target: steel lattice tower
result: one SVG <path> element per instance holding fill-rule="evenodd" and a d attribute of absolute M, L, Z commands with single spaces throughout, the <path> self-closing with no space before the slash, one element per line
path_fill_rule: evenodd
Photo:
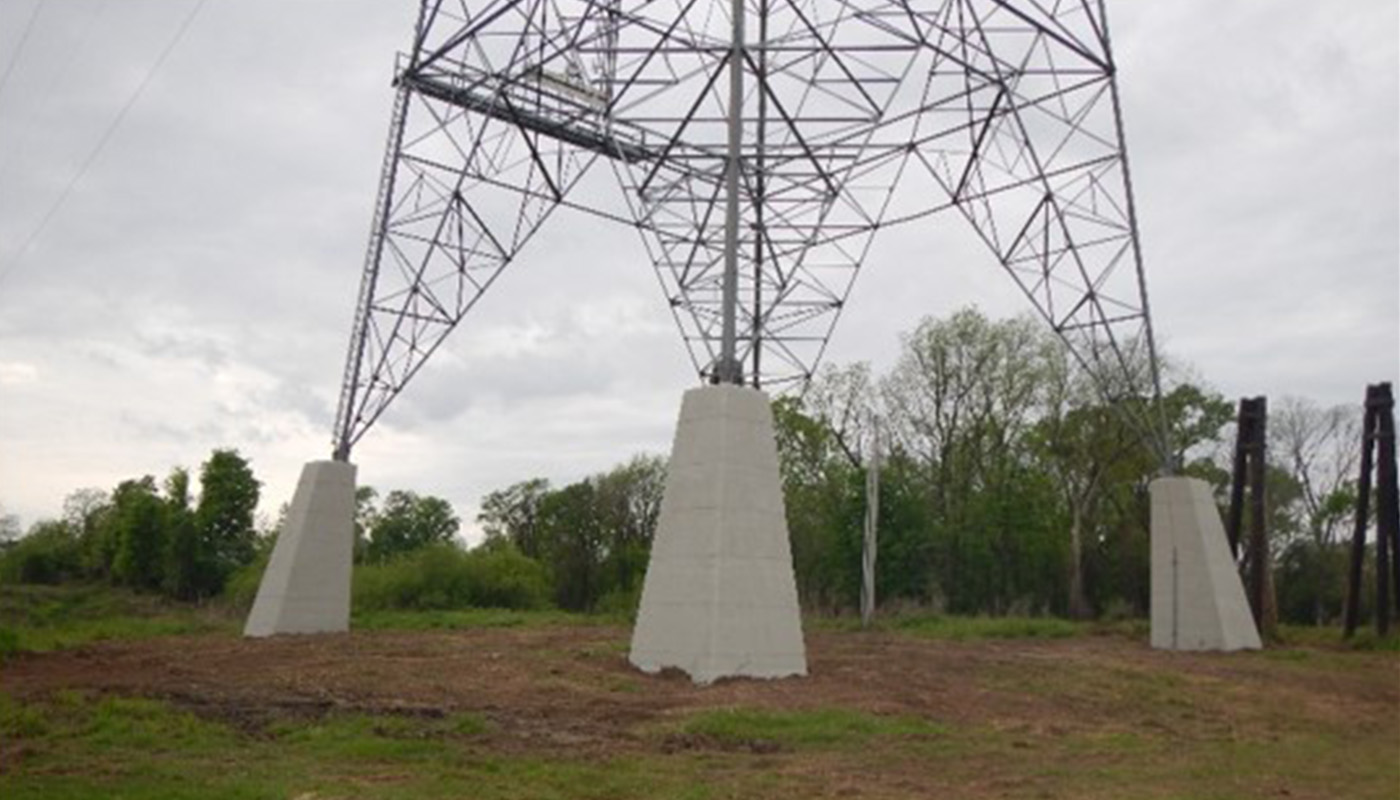
<path fill-rule="evenodd" d="M 1108 396 L 1159 398 L 1160 390 L 1104 0 L 519 0 L 423 0 L 410 51 L 397 63 L 393 115 L 335 427 L 335 458 L 342 460 L 532 237 L 563 206 L 639 230 L 700 378 L 777 389 L 803 385 L 813 374 L 875 235 L 886 228 L 932 226 L 938 218 L 961 217 Z M 599 165 L 613 173 L 624 200 L 608 208 L 574 190 Z M 1166 456 L 1165 426 L 1140 403 L 1122 405 Z M 937 279 L 934 265 L 912 264 L 911 278 Z"/>

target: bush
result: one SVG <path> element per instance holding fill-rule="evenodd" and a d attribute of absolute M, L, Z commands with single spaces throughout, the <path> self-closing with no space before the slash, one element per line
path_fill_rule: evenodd
<path fill-rule="evenodd" d="M 539 562 L 524 555 L 512 546 L 498 546 L 491 548 L 481 548 L 462 554 L 470 575 L 468 586 L 469 605 L 486 608 L 525 609 L 539 609 L 549 606 L 551 584 L 546 569 Z"/>
<path fill-rule="evenodd" d="M 605 615 L 624 618 L 630 622 L 635 622 L 640 603 L 642 588 L 642 581 L 637 581 L 633 586 L 627 589 L 616 588 L 603 595 L 599 600 L 594 610 Z"/>
<path fill-rule="evenodd" d="M 418 610 L 440 610 L 471 607 L 519 609 L 536 609 L 548 606 L 550 584 L 544 567 L 508 545 L 464 551 L 452 545 L 438 544 L 411 551 L 387 563 L 360 565 L 354 569 L 353 604 L 356 612 L 397 609 Z"/>
<path fill-rule="evenodd" d="M 20 651 L 20 638 L 18 632 L 11 628 L 7 627 L 0 627 L 0 663 L 3 663 L 11 657 Z"/>
<path fill-rule="evenodd" d="M 254 561 L 235 570 L 225 582 L 222 594 L 223 601 L 231 608 L 242 611 L 250 609 L 255 599 L 270 557 L 270 549 L 264 549 Z"/>
<path fill-rule="evenodd" d="M 82 563 L 78 538 L 67 523 L 52 521 L 37 523 L 29 534 L 9 548 L 0 559 L 0 580 L 12 583 L 56 584 L 80 576 Z"/>

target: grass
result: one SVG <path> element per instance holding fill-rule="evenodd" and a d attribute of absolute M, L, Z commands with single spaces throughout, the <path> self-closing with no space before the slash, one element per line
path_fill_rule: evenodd
<path fill-rule="evenodd" d="M 865 796 L 1201 798 L 1329 797 L 1394 798 L 1400 782 L 1395 709 L 1337 705 L 1338 691 L 1363 684 L 1394 698 L 1396 637 L 1377 639 L 1368 631 L 1343 644 L 1337 631 L 1282 628 L 1280 645 L 1258 653 L 1203 658 L 1188 670 L 1176 658 L 1146 659 L 1128 644 L 1122 657 L 1098 658 L 1119 648 L 1068 648 L 1077 658 L 1044 657 L 1055 648 L 1039 648 L 1033 671 L 1002 647 L 973 674 L 947 676 L 948 698 L 985 697 L 1002 713 L 933 718 L 845 705 L 774 709 L 762 697 L 812 703 L 802 683 L 716 687 L 659 716 L 638 715 L 616 738 L 550 750 L 521 735 L 511 707 L 490 704 L 489 716 L 473 712 L 321 715 L 285 709 L 251 723 L 146 698 L 64 691 L 23 700 L 0 693 L 0 797 L 263 798 L 455 797 L 506 798 L 678 798 Z M 239 620 L 104 588 L 0 587 L 0 618 L 18 648 L 44 650 L 111 638 L 209 632 L 236 637 Z M 938 647 L 927 641 L 1050 640 L 1101 635 L 1146 637 L 1139 623 L 1098 624 L 1022 618 L 963 618 L 913 613 L 880 619 L 877 630 L 911 639 L 900 647 Z M 362 613 L 353 623 L 360 630 L 423 630 L 616 624 L 615 618 L 550 612 L 462 611 Z M 541 669 L 540 690 L 617 697 L 644 708 L 655 683 L 633 673 L 609 673 L 602 684 L 575 684 L 552 669 L 571 660 L 541 649 L 518 653 L 520 669 Z M 592 659 L 620 658 L 626 644 L 620 631 L 584 648 L 560 652 Z M 853 619 L 808 621 L 831 636 L 859 636 Z M 1287 692 L 1314 686 L 1301 702 Z M 881 700 L 898 710 L 898 694 Z"/>
<path fill-rule="evenodd" d="M 937 615 L 937 616 L 897 618 L 891 621 L 892 628 L 899 632 L 933 639 L 959 641 L 994 639 L 1059 639 L 1082 635 L 1088 632 L 1088 626 L 1056 618 L 996 617 L 953 617 Z"/>
<path fill-rule="evenodd" d="M 34 585 L 0 585 L 0 661 L 21 652 L 42 652 L 77 647 L 96 641 L 212 633 L 237 634 L 245 610 L 217 604 L 200 608 L 101 585 L 38 586 Z M 1047 617 L 968 617 L 913 611 L 877 617 L 873 630 L 935 640 L 960 642 L 1007 639 L 1060 639 L 1084 636 L 1119 636 L 1145 641 L 1149 631 L 1145 620 L 1079 622 Z M 351 621 L 355 630 L 451 630 L 456 629 L 602 625 L 625 626 L 631 624 L 626 613 L 584 614 L 553 610 L 522 610 L 468 608 L 453 610 L 380 610 L 355 612 Z M 1313 649 L 1400 652 L 1400 629 L 1381 639 L 1368 626 L 1346 641 L 1336 627 L 1282 625 L 1270 654 L 1280 659 L 1305 659 Z M 808 616 L 803 623 L 810 630 L 844 633 L 860 630 L 859 618 L 852 616 Z"/>
<path fill-rule="evenodd" d="M 155 700 L 62 692 L 41 702 L 20 702 L 0 694 L 0 796 L 10 799 L 115 796 L 130 798 L 396 798 L 469 796 L 479 798 L 676 798 L 862 796 L 1062 797 L 1259 798 L 1282 796 L 1392 798 L 1400 770 L 1385 737 L 1346 738 L 1337 730 L 1311 730 L 1276 738 L 1247 732 L 1182 738 L 1152 726 L 1065 730 L 1007 727 L 992 721 L 951 725 L 908 716 L 872 714 L 837 707 L 785 712 L 738 706 L 700 711 L 686 716 L 670 730 L 714 742 L 693 750 L 668 753 L 652 747 L 612 752 L 534 754 L 492 747 L 496 726 L 480 715 L 333 714 L 317 719 L 282 719 L 255 731 L 204 718 Z"/>
<path fill-rule="evenodd" d="M 709 738 L 726 744 L 751 746 L 757 744 L 796 749 L 865 746 L 890 738 L 932 737 L 947 733 L 947 727 L 917 717 L 907 716 L 880 716 L 839 708 L 798 711 L 780 711 L 738 708 L 727 708 L 700 712 L 685 719 L 677 728 L 681 733 Z"/>
<path fill-rule="evenodd" d="M 156 598 L 99 585 L 40 586 L 28 585 L 0 585 L 0 661 L 21 652 L 42 652 L 81 646 L 92 642 L 113 639 L 131 639 L 213 632 L 234 632 L 238 622 L 222 610 L 166 602 Z"/>
<path fill-rule="evenodd" d="M 924 612 L 904 612 L 876 618 L 872 629 L 876 631 L 899 633 L 930 639 L 950 641 L 975 641 L 993 639 L 1057 639 L 1107 633 L 1129 632 L 1128 626 L 1097 623 L 1079 623 L 1063 619 L 1044 617 L 977 617 L 955 616 Z M 810 617 L 806 620 L 807 625 L 821 630 L 844 632 L 861 630 L 859 618 L 850 616 Z"/>
<path fill-rule="evenodd" d="M 283 722 L 273 725 L 269 731 L 273 738 L 285 745 L 326 760 L 411 762 L 445 757 L 454 741 L 480 736 L 491 730 L 491 725 L 482 715 L 474 713 L 459 713 L 439 717 L 351 714 L 335 715 L 313 722 Z"/>
<path fill-rule="evenodd" d="M 0 585 L 0 662 L 22 652 L 43 652 L 78 647 L 98 641 L 214 633 L 238 635 L 246 610 L 216 604 L 200 608 L 102 585 L 52 586 L 28 585 Z M 429 611 L 376 610 L 354 614 L 351 625 L 358 630 L 442 630 L 497 627 L 525 627 L 627 624 L 624 615 L 590 615 L 551 610 L 526 611 L 469 608 L 457 610 Z"/>
<path fill-rule="evenodd" d="M 616 623 L 612 617 L 551 610 L 532 611 L 469 608 L 456 610 L 410 611 L 389 610 L 360 612 L 352 616 L 352 628 L 360 630 L 442 630 L 478 628 L 602 625 Z"/>
<path fill-rule="evenodd" d="M 1339 648 L 1349 650 L 1371 652 L 1400 652 L 1400 623 L 1395 623 L 1387 636 L 1380 637 L 1371 625 L 1360 627 L 1351 638 L 1344 638 L 1340 629 L 1334 625 L 1325 627 L 1282 624 L 1278 626 L 1274 644 L 1283 647 Z"/>
<path fill-rule="evenodd" d="M 709 798 L 709 790 L 692 773 L 659 774 L 645 758 L 544 758 L 495 754 L 480 747 L 491 726 L 482 716 L 468 713 L 435 718 L 387 715 L 335 715 L 312 721 L 286 720 L 252 734 L 148 699 L 96 698 L 71 694 L 40 704 L 23 704 L 0 695 L 0 744 L 6 755 L 6 767 L 0 771 L 0 794 L 9 799 L 117 796 L 139 800 L 146 798 L 365 797 L 408 798 L 441 796 L 571 798 Z"/>

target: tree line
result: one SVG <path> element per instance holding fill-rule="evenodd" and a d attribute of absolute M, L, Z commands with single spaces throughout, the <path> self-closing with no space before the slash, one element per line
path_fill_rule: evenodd
<path fill-rule="evenodd" d="M 81 489 L 67 496 L 62 518 L 36 522 L 23 539 L 9 542 L 0 563 L 0 577 L 16 582 L 53 583 L 76 580 L 101 581 L 184 600 L 202 600 L 218 595 L 233 572 L 255 560 L 259 539 L 253 522 L 261 487 L 246 460 L 236 450 L 218 449 L 199 467 L 199 497 L 193 496 L 190 471 L 178 466 L 160 483 L 151 475 L 120 482 L 113 490 Z"/>
<path fill-rule="evenodd" d="M 824 367 L 802 395 L 776 399 L 774 416 L 797 585 L 804 609 L 844 613 L 858 609 L 867 473 L 878 440 L 880 452 L 877 593 L 883 607 L 908 606 L 960 614 L 1050 614 L 1076 618 L 1145 616 L 1150 602 L 1149 485 L 1165 466 L 1138 423 L 1148 412 L 1160 414 L 1175 470 L 1210 482 L 1224 508 L 1235 406 L 1176 363 L 1165 363 L 1163 402 L 1155 412 L 1145 397 L 1128 395 L 1105 403 L 1098 383 L 1037 320 L 1028 317 L 993 320 L 971 307 L 941 319 L 926 319 L 902 339 L 899 357 L 884 375 L 861 363 Z M 548 566 L 561 608 L 613 607 L 640 587 L 664 481 L 664 460 L 643 458 L 559 490 L 537 477 L 487 495 L 480 518 L 490 542 L 505 542 Z M 1345 594 L 1346 532 L 1354 507 L 1360 407 L 1323 408 L 1302 398 L 1282 398 L 1271 418 L 1267 510 L 1280 617 L 1289 622 L 1326 623 L 1339 619 Z M 1144 353 L 1129 348 L 1129 370 L 1147 370 Z"/>
<path fill-rule="evenodd" d="M 1146 398 L 1128 394 L 1106 404 L 1095 381 L 1041 324 L 1027 317 L 995 320 L 970 307 L 942 319 L 927 318 L 902 338 L 898 359 L 881 375 L 865 363 L 826 366 L 802 395 L 777 398 L 774 415 L 794 564 L 801 601 L 809 611 L 844 612 L 858 608 L 866 474 L 879 449 L 878 596 L 883 607 L 909 606 L 961 614 L 1051 614 L 1076 618 L 1144 616 L 1150 599 L 1147 486 L 1163 466 L 1135 421 L 1148 411 Z M 605 472 L 557 488 L 541 477 L 523 480 L 484 496 L 477 519 L 485 539 L 468 553 L 458 539 L 462 523 L 446 500 L 399 489 L 382 497 L 367 486 L 356 492 L 356 584 L 374 585 L 380 605 L 442 607 L 464 603 L 625 612 L 636 607 L 665 481 L 665 458 L 640 454 Z M 195 500 L 188 471 L 177 469 L 159 486 L 151 476 L 123 482 L 112 491 L 82 490 L 69 497 L 62 519 L 38 523 L 0 558 L 0 575 L 20 581 L 100 580 L 195 601 L 218 595 L 236 571 L 258 572 L 276 534 L 253 525 L 260 485 L 236 450 L 216 450 L 199 470 L 199 496 Z M 1269 426 L 1268 504 L 1278 611 L 1286 621 L 1326 623 L 1339 618 L 1345 593 L 1346 536 L 1355 502 L 1360 410 L 1287 398 L 1275 403 Z M 1159 422 L 1168 433 L 1169 457 L 1181 472 L 1205 479 L 1226 497 L 1234 406 L 1179 366 L 1167 363 Z M 1148 366 L 1130 347 L 1130 370 Z"/>

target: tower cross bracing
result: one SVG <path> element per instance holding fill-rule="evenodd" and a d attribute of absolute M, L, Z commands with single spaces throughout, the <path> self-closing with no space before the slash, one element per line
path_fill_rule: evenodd
<path fill-rule="evenodd" d="M 1155 354 L 1111 47 L 1103 0 L 493 0 L 423 0 L 410 49 L 397 62 L 392 120 L 335 427 L 335 454 L 342 461 L 510 263 L 529 255 L 529 241 L 561 207 L 637 230 L 700 379 L 780 390 L 805 385 L 816 369 L 877 233 L 962 220 L 1110 398 L 1159 395 Z M 1170 450 L 1152 403 L 1121 405 L 1164 455 Z M 620 197 L 603 198 L 579 188 L 599 169 L 610 174 Z M 937 280 L 937 258 L 881 267 L 905 270 L 911 280 Z M 726 274 L 733 313 L 726 337 Z"/>

